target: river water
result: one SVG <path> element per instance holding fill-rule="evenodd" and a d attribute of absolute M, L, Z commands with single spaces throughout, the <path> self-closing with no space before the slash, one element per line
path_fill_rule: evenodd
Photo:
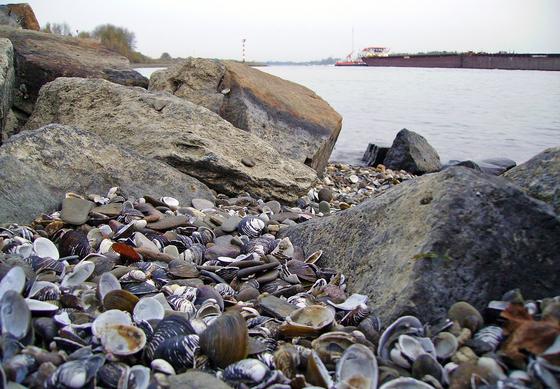
<path fill-rule="evenodd" d="M 343 118 L 343 127 L 330 160 L 358 163 L 369 142 L 390 145 L 396 134 L 403 127 L 422 134 L 438 152 L 443 162 L 453 159 L 480 159 L 494 157 L 506 157 L 521 163 L 548 147 L 560 146 L 560 72 L 496 70 L 466 69 L 446 69 L 314 66 L 270 66 L 259 69 L 291 81 L 307 86 L 328 102 Z M 155 69 L 139 69 L 143 74 L 148 75 Z"/>

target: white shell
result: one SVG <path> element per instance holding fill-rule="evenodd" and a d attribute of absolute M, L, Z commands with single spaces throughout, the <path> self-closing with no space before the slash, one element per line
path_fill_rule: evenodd
<path fill-rule="evenodd" d="M 63 279 L 60 286 L 67 287 L 73 287 L 81 285 L 84 282 L 92 275 L 95 268 L 95 264 L 90 261 L 83 261 L 74 267 L 72 272 L 67 274 Z"/>
<path fill-rule="evenodd" d="M 356 383 L 363 384 L 356 387 L 367 389 L 374 389 L 377 387 L 378 375 L 378 368 L 377 361 L 372 351 L 365 346 L 360 344 L 354 344 L 346 350 L 337 364 L 336 371 L 337 384 L 345 384 L 349 387 Z"/>
<path fill-rule="evenodd" d="M 42 257 L 49 257 L 58 260 L 60 257 L 58 250 L 53 242 L 46 238 L 40 237 L 33 242 L 33 248 L 37 256 Z"/>
<path fill-rule="evenodd" d="M 417 380 L 413 378 L 405 377 L 402 377 L 395 379 L 385 383 L 378 389 L 433 389 L 433 387 L 421 381 Z"/>
<path fill-rule="evenodd" d="M 433 342 L 435 347 L 437 358 L 441 360 L 445 360 L 449 358 L 457 351 L 458 347 L 458 342 L 456 337 L 452 334 L 448 332 L 441 332 L 433 338 Z"/>
<path fill-rule="evenodd" d="M 358 307 L 359 305 L 363 304 L 367 304 L 368 300 L 368 296 L 354 293 L 349 297 L 342 303 L 336 304 L 329 300 L 328 303 L 338 309 L 347 311 L 351 311 Z"/>
<path fill-rule="evenodd" d="M 9 270 L 0 282 L 0 301 L 7 290 L 12 290 L 20 294 L 23 290 L 25 286 L 26 278 L 23 268 L 19 266 L 16 266 Z"/>
<path fill-rule="evenodd" d="M 102 302 L 107 293 L 113 290 L 117 290 L 122 289 L 119 281 L 116 276 L 109 272 L 101 274 L 98 284 L 98 290 L 99 296 Z"/>
<path fill-rule="evenodd" d="M 146 336 L 143 330 L 135 326 L 122 324 L 112 324 L 114 325 L 105 326 L 100 337 L 101 342 L 105 350 L 116 355 L 131 355 L 140 351 L 146 345 Z"/>
<path fill-rule="evenodd" d="M 109 252 L 111 250 L 113 242 L 109 239 L 104 239 L 100 244 L 99 249 L 99 253 L 101 254 L 105 254 Z"/>
<path fill-rule="evenodd" d="M 165 313 L 164 308 L 156 298 L 150 297 L 144 297 L 138 301 L 133 310 L 133 315 L 134 321 L 138 323 L 142 321 L 157 320 L 163 319 Z"/>
<path fill-rule="evenodd" d="M 56 312 L 59 308 L 58 306 L 50 303 L 38 300 L 32 299 L 25 299 L 27 305 L 30 311 L 35 312 Z"/>
<path fill-rule="evenodd" d="M 22 244 L 16 247 L 16 253 L 23 258 L 27 258 L 32 255 L 33 251 L 33 245 L 30 243 L 22 243 Z"/>
<path fill-rule="evenodd" d="M 414 361 L 421 355 L 426 353 L 420 342 L 415 338 L 411 336 L 407 335 L 400 335 L 398 339 L 398 343 L 400 348 L 401 353 L 409 360 Z"/>
<path fill-rule="evenodd" d="M 163 197 L 159 199 L 170 208 L 172 209 L 176 209 L 179 205 L 179 201 L 176 199 L 172 197 Z"/>
<path fill-rule="evenodd" d="M 117 309 L 112 309 L 102 313 L 93 321 L 92 326 L 92 331 L 93 335 L 100 338 L 103 333 L 107 327 L 117 324 L 129 325 L 133 324 L 130 316 L 128 313 L 121 311 Z"/>

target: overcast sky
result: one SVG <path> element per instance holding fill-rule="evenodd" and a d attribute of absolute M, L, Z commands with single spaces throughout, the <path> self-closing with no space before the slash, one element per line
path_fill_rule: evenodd
<path fill-rule="evenodd" d="M 32 5 L 41 26 L 48 22 L 66 22 L 75 30 L 91 30 L 99 24 L 110 23 L 127 28 L 136 34 L 137 50 L 152 57 L 159 57 L 162 52 L 168 52 L 173 56 L 192 56 L 226 58 L 241 58 L 241 38 L 246 38 L 247 56 L 248 60 L 291 60 L 298 61 L 345 56 L 352 48 L 352 29 L 354 29 L 354 48 L 376 45 L 389 47 L 394 52 L 410 52 L 440 50 L 475 51 L 560 52 L 560 0 L 372 0 L 366 1 L 332 0 L 151 0 L 26 0 Z"/>

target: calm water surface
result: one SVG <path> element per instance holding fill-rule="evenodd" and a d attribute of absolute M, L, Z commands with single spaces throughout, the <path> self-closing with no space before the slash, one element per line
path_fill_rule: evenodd
<path fill-rule="evenodd" d="M 330 159 L 354 163 L 359 161 L 369 142 L 390 144 L 400 129 L 407 128 L 423 135 L 437 150 L 443 162 L 452 159 L 476 159 L 494 157 L 508 157 L 519 163 L 525 161 L 546 148 L 560 145 L 560 72 L 459 69 L 390 68 L 314 66 L 271 66 L 258 69 L 304 85 L 313 90 L 343 116 L 343 127 L 332 155 Z"/>

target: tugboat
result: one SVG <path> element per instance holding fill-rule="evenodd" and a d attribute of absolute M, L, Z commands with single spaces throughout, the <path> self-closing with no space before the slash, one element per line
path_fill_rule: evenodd
<path fill-rule="evenodd" d="M 363 58 L 384 57 L 388 57 L 389 49 L 385 47 L 375 46 L 367 47 L 363 49 L 356 55 L 352 52 L 346 56 L 347 57 L 343 60 L 335 62 L 335 66 L 368 66 L 367 62 L 364 62 Z"/>

